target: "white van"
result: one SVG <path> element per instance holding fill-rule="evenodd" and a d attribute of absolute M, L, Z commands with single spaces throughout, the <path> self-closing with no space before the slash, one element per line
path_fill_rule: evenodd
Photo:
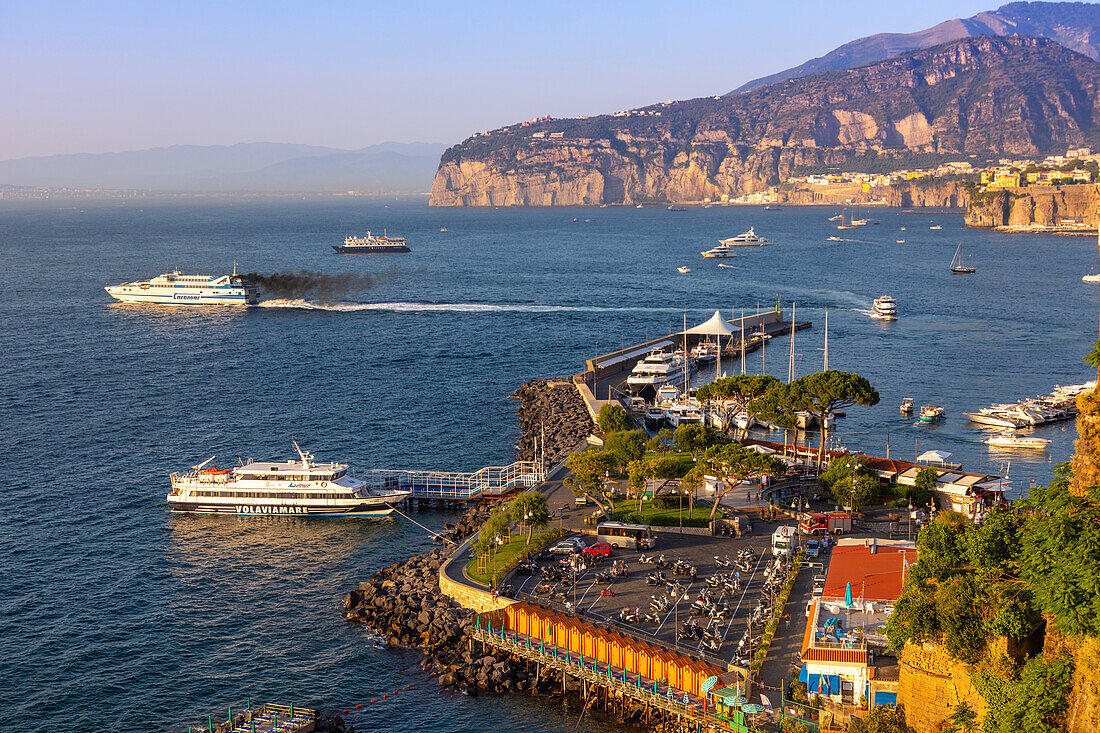
<path fill-rule="evenodd" d="M 792 554 L 796 549 L 798 545 L 798 539 L 797 528 L 792 526 L 781 526 L 774 531 L 772 537 L 772 552 L 774 556 L 784 556 Z"/>

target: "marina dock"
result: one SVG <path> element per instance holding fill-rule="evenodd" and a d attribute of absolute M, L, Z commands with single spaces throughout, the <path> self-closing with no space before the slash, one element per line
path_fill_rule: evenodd
<path fill-rule="evenodd" d="M 623 384 L 638 361 L 654 350 L 663 349 L 675 350 L 683 348 L 686 340 L 688 350 L 708 337 L 704 335 L 676 332 L 585 360 L 585 372 L 576 375 L 575 380 L 584 383 L 598 401 L 613 399 L 622 389 Z M 762 339 L 753 335 L 762 333 L 773 339 L 812 327 L 810 321 L 790 321 L 779 308 L 771 311 L 734 318 L 725 322 L 736 334 L 722 340 L 722 360 L 730 359 L 729 373 L 733 373 L 733 367 L 739 368 L 743 341 L 745 354 L 761 349 Z"/>
<path fill-rule="evenodd" d="M 471 472 L 451 472 L 426 470 L 374 469 L 364 477 L 373 489 L 412 491 L 408 501 L 418 506 L 436 507 L 492 500 L 529 488 L 545 480 L 545 469 L 536 461 L 518 461 L 507 466 L 490 466 Z"/>
<path fill-rule="evenodd" d="M 209 716 L 205 724 L 198 726 L 188 726 L 188 733 L 267 733 L 314 733 L 317 722 L 317 710 L 291 705 L 283 705 L 266 703 L 256 708 L 247 707 L 235 714 L 229 709 L 229 718 L 223 721 L 215 721 L 213 715 Z"/>

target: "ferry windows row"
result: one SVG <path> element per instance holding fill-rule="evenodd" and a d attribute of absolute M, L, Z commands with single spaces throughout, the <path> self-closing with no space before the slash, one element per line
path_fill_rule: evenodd
<path fill-rule="evenodd" d="M 319 493 L 297 492 L 246 492 L 224 491 L 199 491 L 192 492 L 195 497 L 240 498 L 256 498 L 277 500 L 282 499 L 323 499 L 354 498 L 354 494 Z"/>

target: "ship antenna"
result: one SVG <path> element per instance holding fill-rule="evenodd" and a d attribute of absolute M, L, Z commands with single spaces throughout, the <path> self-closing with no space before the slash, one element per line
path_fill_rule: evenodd
<path fill-rule="evenodd" d="M 311 466 L 310 460 L 312 457 L 309 453 L 302 450 L 296 440 L 292 436 L 292 443 L 295 449 L 298 453 L 301 459 L 303 468 L 308 470 Z"/>

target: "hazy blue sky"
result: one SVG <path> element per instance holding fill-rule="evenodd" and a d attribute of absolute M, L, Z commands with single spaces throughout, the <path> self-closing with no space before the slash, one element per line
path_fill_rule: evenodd
<path fill-rule="evenodd" d="M 566 116 L 614 111 L 659 101 L 724 93 L 750 79 L 797 64 L 855 38 L 877 32 L 909 32 L 1001 4 L 968 0 L 767 0 L 708 2 L 375 2 L 115 1 L 69 2 L 0 0 L 0 159 L 53 153 L 117 151 L 176 144 L 228 144 L 252 141 L 292 142 L 355 148 L 386 140 L 457 142 L 473 132 L 540 115 Z"/>

